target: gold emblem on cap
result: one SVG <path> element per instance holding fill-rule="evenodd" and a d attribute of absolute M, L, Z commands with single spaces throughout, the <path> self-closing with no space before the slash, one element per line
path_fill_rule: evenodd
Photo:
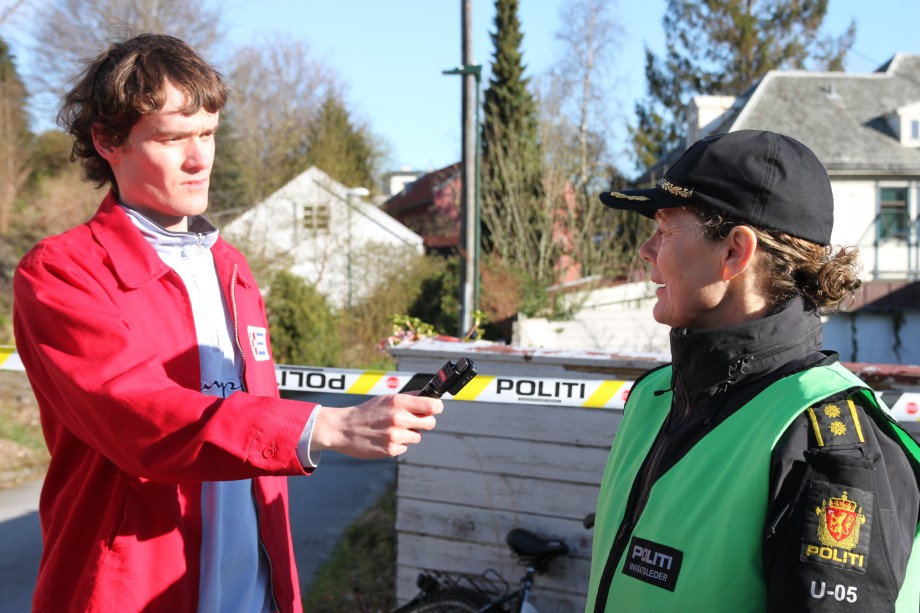
<path fill-rule="evenodd" d="M 691 199 L 693 192 L 693 188 L 687 188 L 679 186 L 671 182 L 666 178 L 662 177 L 657 183 L 657 187 L 671 194 L 684 199 Z"/>
<path fill-rule="evenodd" d="M 619 192 L 610 192 L 610 196 L 618 199 L 622 199 L 636 201 L 647 201 L 650 199 L 645 196 L 630 195 Z"/>

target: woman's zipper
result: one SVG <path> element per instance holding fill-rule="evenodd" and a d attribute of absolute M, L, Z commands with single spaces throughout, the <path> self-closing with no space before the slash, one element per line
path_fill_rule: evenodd
<path fill-rule="evenodd" d="M 669 441 L 669 434 L 688 414 L 690 409 L 689 400 L 685 401 L 678 420 L 672 423 L 673 408 L 662 428 L 662 434 L 650 452 L 651 459 L 634 484 L 633 491 L 637 486 L 641 488 L 632 513 L 626 513 L 615 538 L 600 581 L 595 602 L 595 613 L 603 613 L 605 609 L 610 587 L 620 559 L 627 545 L 627 541 L 638 522 L 648 501 L 651 489 L 658 477 L 657 472 L 659 464 Z M 795 339 L 775 344 L 742 356 L 730 363 L 728 369 L 728 379 L 716 385 L 727 387 L 733 383 L 739 374 L 746 374 L 752 362 L 777 354 L 796 346 L 817 334 L 817 329 L 813 329 Z M 679 373 L 679 363 L 675 360 L 673 366 L 675 377 L 672 391 L 676 391 L 676 384 L 683 385 Z M 679 395 L 686 399 L 686 394 Z M 629 514 L 629 519 L 624 518 Z"/>
<path fill-rule="evenodd" d="M 659 464 L 667 448 L 671 431 L 689 414 L 690 406 L 685 394 L 675 394 L 671 400 L 681 397 L 685 399 L 684 406 L 680 408 L 678 419 L 672 421 L 675 412 L 672 408 L 650 453 L 650 459 L 633 485 L 633 490 L 639 487 L 639 494 L 631 513 L 626 513 L 611 547 L 611 551 L 604 568 L 598 589 L 595 604 L 595 613 L 605 612 L 607 599 L 613 578 L 628 541 L 644 510 L 650 496 L 651 489 L 658 477 Z M 675 392 L 677 386 L 683 387 L 676 360 L 673 366 L 675 375 L 674 382 Z"/>

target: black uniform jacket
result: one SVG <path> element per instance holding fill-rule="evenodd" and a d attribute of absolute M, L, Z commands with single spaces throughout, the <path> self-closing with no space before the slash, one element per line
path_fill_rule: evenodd
<path fill-rule="evenodd" d="M 903 580 L 918 521 L 920 494 L 915 476 L 902 450 L 861 407 L 859 394 L 847 392 L 817 404 L 796 419 L 774 448 L 771 464 L 770 501 L 763 539 L 763 555 L 768 586 L 768 611 L 891 611 Z M 838 355 L 821 351 L 822 329 L 820 318 L 797 297 L 783 304 L 763 318 L 719 330 L 695 333 L 688 329 L 673 329 L 671 335 L 674 398 L 670 413 L 654 445 L 666 445 L 662 460 L 653 468 L 647 458 L 636 482 L 641 484 L 651 469 L 655 481 L 679 460 L 708 432 L 778 379 L 813 366 L 834 363 Z M 829 529 L 837 539 L 856 533 L 858 545 L 839 547 L 839 542 L 826 536 Z M 628 501 L 627 516 L 639 497 L 635 485 Z"/>

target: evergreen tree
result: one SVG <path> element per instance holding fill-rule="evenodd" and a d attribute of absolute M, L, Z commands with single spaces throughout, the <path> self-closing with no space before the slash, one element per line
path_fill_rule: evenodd
<path fill-rule="evenodd" d="M 457 325 L 459 306 L 457 298 L 459 287 L 459 260 L 455 258 L 443 258 L 432 255 L 430 260 L 434 265 L 435 270 L 421 280 L 419 292 L 408 308 L 407 315 L 418 319 L 432 326 L 437 331 L 452 331 Z"/>
<path fill-rule="evenodd" d="M 51 129 L 43 132 L 34 138 L 29 162 L 31 173 L 29 180 L 32 185 L 36 184 L 47 178 L 56 176 L 70 169 L 73 165 L 70 159 L 73 146 L 72 137 L 66 132 L 56 129 Z"/>
<path fill-rule="evenodd" d="M 819 31 L 827 11 L 828 0 L 669 0 L 663 19 L 667 50 L 662 60 L 646 48 L 646 75 L 648 96 L 636 104 L 637 123 L 632 131 L 633 145 L 638 168 L 645 169 L 667 152 L 685 144 L 687 107 L 692 97 L 698 95 L 741 95 L 771 70 L 789 68 L 801 69 L 842 70 L 844 59 L 855 38 L 855 22 L 839 37 L 824 36 Z"/>
<path fill-rule="evenodd" d="M 324 296 L 314 287 L 298 276 L 285 270 L 276 274 L 271 284 L 271 290 L 267 298 L 266 305 L 274 358 L 279 363 L 292 365 L 335 366 L 338 361 L 340 345 L 337 327 L 337 319 Z"/>
<path fill-rule="evenodd" d="M 240 178 L 250 203 L 260 202 L 307 169 L 307 134 L 329 92 L 338 86 L 339 79 L 325 63 L 316 58 L 305 42 L 283 37 L 276 37 L 262 45 L 243 47 L 237 50 L 229 66 L 228 79 L 232 92 L 227 109 L 232 115 L 234 140 L 240 159 L 246 162 L 240 166 Z"/>
<path fill-rule="evenodd" d="M 208 215 L 211 220 L 220 223 L 226 223 L 255 203 L 256 197 L 249 191 L 243 178 L 243 161 L 238 145 L 238 140 L 232 113 L 225 109 L 221 111 L 219 132 L 218 132 L 214 163 L 211 171 L 209 195 Z"/>
<path fill-rule="evenodd" d="M 376 188 L 375 167 L 380 155 L 366 127 L 355 125 L 341 99 L 335 93 L 331 93 L 325 98 L 318 115 L 308 129 L 306 141 L 307 145 L 306 168 L 315 165 L 339 182 L 350 187 L 365 187 L 372 191 Z"/>
<path fill-rule="evenodd" d="M 28 115 L 26 111 L 27 93 L 16 67 L 14 59 L 7 44 L 0 39 L 0 235 L 9 232 L 14 204 L 20 189 L 28 178 L 28 160 L 30 156 L 32 137 L 28 123 Z"/>
<path fill-rule="evenodd" d="M 541 210 L 542 196 L 541 158 L 538 134 L 537 107 L 525 73 L 521 49 L 522 37 L 517 0 L 495 0 L 495 30 L 491 35 L 494 48 L 491 75 L 484 97 L 484 117 L 482 129 L 482 179 L 481 192 L 483 249 L 488 252 L 497 252 L 505 261 L 527 268 L 523 260 L 527 258 L 529 248 L 544 239 L 545 217 Z"/>

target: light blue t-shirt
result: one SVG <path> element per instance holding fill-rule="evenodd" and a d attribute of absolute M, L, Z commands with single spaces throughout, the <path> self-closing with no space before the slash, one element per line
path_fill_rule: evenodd
<path fill-rule="evenodd" d="M 202 484 L 202 525 L 201 562 L 198 611 L 211 613 L 244 611 L 269 613 L 275 610 L 269 582 L 269 565 L 258 536 L 258 520 L 251 479 L 234 481 L 206 482 Z M 185 285 L 190 298 L 197 335 L 201 368 L 201 393 L 224 398 L 242 389 L 242 358 L 232 338 L 233 323 L 220 287 L 210 248 L 217 240 L 218 231 L 201 217 L 190 218 L 190 232 L 169 232 L 132 209 L 124 207 L 135 225 L 167 265 L 178 273 Z"/>

